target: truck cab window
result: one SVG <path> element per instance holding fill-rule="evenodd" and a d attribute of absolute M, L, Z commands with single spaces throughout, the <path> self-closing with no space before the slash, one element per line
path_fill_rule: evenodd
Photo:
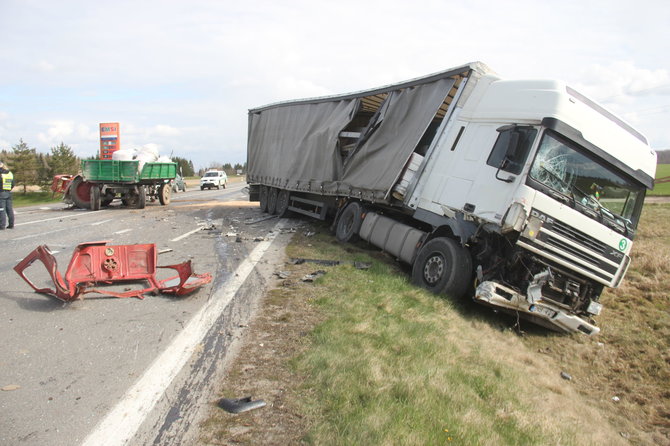
<path fill-rule="evenodd" d="M 536 129 L 532 127 L 521 127 L 514 125 L 498 128 L 499 134 L 497 139 L 486 163 L 491 166 L 513 174 L 520 174 L 534 140 L 537 133 Z"/>

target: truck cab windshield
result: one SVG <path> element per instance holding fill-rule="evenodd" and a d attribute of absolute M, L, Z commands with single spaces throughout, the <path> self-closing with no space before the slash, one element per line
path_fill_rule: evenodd
<path fill-rule="evenodd" d="M 589 155 L 575 143 L 550 130 L 546 130 L 541 141 L 530 171 L 529 185 L 571 206 L 586 215 L 625 235 L 631 236 L 637 225 L 644 196 L 644 188 L 606 164 Z"/>

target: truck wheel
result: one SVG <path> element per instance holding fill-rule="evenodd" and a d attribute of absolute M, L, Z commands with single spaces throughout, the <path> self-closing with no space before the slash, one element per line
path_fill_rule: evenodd
<path fill-rule="evenodd" d="M 267 210 L 269 214 L 276 214 L 277 210 L 277 205 L 278 189 L 273 187 L 274 188 L 269 188 L 268 193 L 268 203 Z"/>
<path fill-rule="evenodd" d="M 358 235 L 362 222 L 361 214 L 363 210 L 361 205 L 357 202 L 352 202 L 347 205 L 338 218 L 336 229 L 336 236 L 337 240 L 343 243 L 352 242 L 356 241 L 358 239 Z"/>
<path fill-rule="evenodd" d="M 419 252 L 414 262 L 412 272 L 412 282 L 436 294 L 444 293 L 454 298 L 459 298 L 465 293 L 472 277 L 472 261 L 469 251 L 457 244 L 457 242 L 448 238 L 440 237 L 431 240 L 424 245 Z"/>
<path fill-rule="evenodd" d="M 160 204 L 162 205 L 167 205 L 170 203 L 171 197 L 171 185 L 168 183 L 164 183 L 159 186 L 158 195 Z"/>
<path fill-rule="evenodd" d="M 223 188 L 226 189 L 227 185 L 227 184 L 225 181 L 223 184 Z"/>
<path fill-rule="evenodd" d="M 138 189 L 137 206 L 136 204 L 137 209 L 144 209 L 146 205 L 146 188 L 144 185 L 140 185 L 139 187 L 138 185 Z"/>
<path fill-rule="evenodd" d="M 70 197 L 75 205 L 80 208 L 86 209 L 90 209 L 90 193 L 92 186 L 92 184 L 83 180 L 83 178 L 78 176 L 72 180 L 69 190 Z"/>
<path fill-rule="evenodd" d="M 92 211 L 96 211 L 100 210 L 101 206 L 101 203 L 100 188 L 95 185 L 92 185 L 94 186 L 90 188 L 90 208 Z"/>
<path fill-rule="evenodd" d="M 276 213 L 280 218 L 285 216 L 290 212 L 288 211 L 290 194 L 288 190 L 282 190 L 284 189 L 278 191 L 277 197 L 276 208 Z"/>
<path fill-rule="evenodd" d="M 259 198 L 260 210 L 264 213 L 268 211 L 268 187 L 263 185 L 260 186 L 259 194 Z"/>

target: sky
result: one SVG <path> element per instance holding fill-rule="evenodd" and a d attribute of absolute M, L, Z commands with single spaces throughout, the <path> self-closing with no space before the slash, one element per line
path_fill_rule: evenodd
<path fill-rule="evenodd" d="M 191 159 L 198 168 L 217 163 L 245 163 L 248 109 L 279 101 L 351 92 L 387 85 L 480 60 L 506 79 L 559 79 L 608 108 L 646 135 L 655 150 L 670 150 L 670 4 L 665 0 L 550 1 L 450 0 L 377 1 L 357 0 L 320 1 L 316 0 L 183 0 L 101 2 L 86 0 L 0 0 L 0 149 L 10 150 L 22 140 L 44 154 L 63 141 L 79 156 L 93 156 L 99 151 L 99 122 L 120 122 L 122 149 L 154 147 L 162 154 Z"/>

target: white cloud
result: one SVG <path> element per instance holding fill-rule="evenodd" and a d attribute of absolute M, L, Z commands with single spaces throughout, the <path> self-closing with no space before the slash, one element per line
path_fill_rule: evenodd
<path fill-rule="evenodd" d="M 166 137 L 172 137 L 181 135 L 183 133 L 178 129 L 168 125 L 160 124 L 148 129 L 146 133 L 149 137 L 159 137 L 157 138 Z"/>
<path fill-rule="evenodd" d="M 48 145 L 57 144 L 67 139 L 74 133 L 75 123 L 68 121 L 54 121 L 46 123 L 48 124 L 48 130 L 38 133 L 38 140 L 43 143 Z"/>

